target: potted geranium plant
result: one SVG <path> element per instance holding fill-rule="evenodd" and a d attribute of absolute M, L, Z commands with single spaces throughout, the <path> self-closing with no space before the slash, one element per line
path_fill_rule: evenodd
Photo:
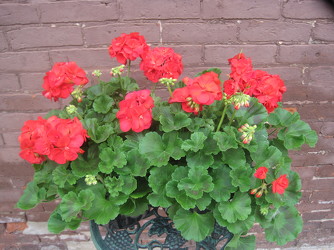
<path fill-rule="evenodd" d="M 304 143 L 312 147 L 316 144 L 317 136 L 307 123 L 303 122 L 297 112 L 291 113 L 281 107 L 279 103 L 286 88 L 280 77 L 260 70 L 253 70 L 251 59 L 240 53 L 228 60 L 231 67 L 228 80 L 220 82 L 221 69 L 211 68 L 192 77 L 177 81 L 183 70 L 182 58 L 170 48 L 149 48 L 143 36 L 133 32 L 113 39 L 109 49 L 110 57 L 115 57 L 121 66 L 112 69 L 110 82 L 101 81 L 96 85 L 83 89 L 88 80 L 85 71 L 74 62 L 57 62 L 44 78 L 43 95 L 54 101 L 72 96 L 74 100 L 62 110 L 52 110 L 43 118 L 27 121 L 24 125 L 19 139 L 21 146 L 20 156 L 31 163 L 35 169 L 34 179 L 27 186 L 17 206 L 22 209 L 31 209 L 40 203 L 60 199 L 59 204 L 50 217 L 48 223 L 50 232 L 58 233 L 68 228 L 75 230 L 84 220 L 93 220 L 98 224 L 105 224 L 119 216 L 139 216 L 151 207 L 164 208 L 172 223 L 184 239 L 199 242 L 212 235 L 215 225 L 227 228 L 233 237 L 227 246 L 238 249 L 255 248 L 255 236 L 244 236 L 256 222 L 264 229 L 267 240 L 282 245 L 296 238 L 302 229 L 302 219 L 295 206 L 301 196 L 301 182 L 298 174 L 290 169 L 291 161 L 287 150 L 299 150 Z M 130 61 L 141 59 L 140 68 L 152 83 L 151 90 L 141 89 L 130 75 Z M 165 102 L 155 94 L 156 84 L 165 84 L 171 97 Z M 99 79 L 101 72 L 96 70 L 92 74 Z"/>

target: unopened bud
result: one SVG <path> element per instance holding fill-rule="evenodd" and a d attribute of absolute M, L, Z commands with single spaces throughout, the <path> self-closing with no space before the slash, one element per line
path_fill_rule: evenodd
<path fill-rule="evenodd" d="M 254 195 L 257 191 L 259 189 L 252 189 L 250 192 L 251 195 Z"/>
<path fill-rule="evenodd" d="M 75 114 L 77 111 L 77 107 L 73 105 L 68 105 L 66 108 L 66 112 L 69 114 Z"/>
<path fill-rule="evenodd" d="M 102 74 L 103 73 L 99 70 L 94 70 L 92 73 L 93 76 L 100 77 Z"/>
<path fill-rule="evenodd" d="M 258 198 L 260 198 L 262 196 L 263 192 L 262 188 L 261 190 L 254 195 Z"/>

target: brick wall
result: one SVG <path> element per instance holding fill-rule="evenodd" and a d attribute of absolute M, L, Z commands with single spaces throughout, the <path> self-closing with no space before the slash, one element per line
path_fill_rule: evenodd
<path fill-rule="evenodd" d="M 218 66 L 228 73 L 227 59 L 241 51 L 253 59 L 254 67 L 265 70 L 273 74 L 279 74 L 284 79 L 288 89 L 284 99 L 284 106 L 296 108 L 304 119 L 319 133 L 319 142 L 315 149 L 305 148 L 300 152 L 292 152 L 293 166 L 302 176 L 303 184 L 303 198 L 299 205 L 305 224 L 303 234 L 289 246 L 334 244 L 334 111 L 334 8 L 331 1 L 319 0 L 170 0 L 88 0 L 0 0 L 0 179 L 0 243 L 5 242 L 4 223 L 35 221 L 46 221 L 51 208 L 49 205 L 40 206 L 30 211 L 23 212 L 13 208 L 27 182 L 31 179 L 33 172 L 32 168 L 18 157 L 19 148 L 17 137 L 24 121 L 42 115 L 51 108 L 58 108 L 64 104 L 51 102 L 40 95 L 43 74 L 50 69 L 53 63 L 61 61 L 75 61 L 89 73 L 98 67 L 106 72 L 117 63 L 110 59 L 106 49 L 112 38 L 124 33 L 136 31 L 145 36 L 148 42 L 155 46 L 170 46 L 183 56 L 185 67 L 185 75 L 191 75 L 205 68 Z M 263 236 L 259 233 L 258 246 L 275 246 L 263 242 Z M 26 237 L 16 235 L 16 242 L 26 242 Z M 44 242 L 43 238 L 35 236 L 38 242 Z M 141 85 L 146 83 L 143 76 Z"/>

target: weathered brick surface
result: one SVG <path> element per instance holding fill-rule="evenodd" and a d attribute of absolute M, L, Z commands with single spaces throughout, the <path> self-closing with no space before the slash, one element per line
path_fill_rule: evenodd
<path fill-rule="evenodd" d="M 121 1 L 121 7 L 124 20 L 149 19 L 173 19 L 178 18 L 182 19 L 191 18 L 200 18 L 200 1 L 185 0 L 183 1 L 172 0 L 168 1 L 160 0 L 153 1 L 147 0 L 140 1 L 133 0 Z"/>
<path fill-rule="evenodd" d="M 37 10 L 36 6 L 32 5 L 18 4 L 2 4 L 0 10 L 0 25 L 26 24 L 37 23 L 38 23 L 39 19 Z"/>
<path fill-rule="evenodd" d="M 250 1 L 236 0 L 232 1 L 222 0 L 204 0 L 202 4 L 203 4 L 203 10 L 202 15 L 203 19 L 222 18 L 226 19 L 230 18 L 237 19 L 251 18 L 258 19 L 278 19 L 280 16 L 280 6 L 279 1 L 273 0 L 260 0 Z"/>
<path fill-rule="evenodd" d="M 116 0 L 109 0 L 107 1 L 71 1 L 67 2 L 65 1 L 50 3 L 43 3 L 39 5 L 39 7 L 41 18 L 41 22 L 46 23 L 71 22 L 80 22 L 117 20 L 119 16 L 118 6 Z M 54 11 L 56 10 L 62 10 L 60 11 Z"/>
<path fill-rule="evenodd" d="M 280 63 L 303 64 L 307 64 L 334 65 L 334 44 L 318 44 L 316 45 L 284 45 L 280 46 L 280 49 L 278 57 L 278 62 Z"/>
<path fill-rule="evenodd" d="M 283 10 L 282 15 L 287 18 L 302 19 L 323 19 L 328 18 L 330 19 L 334 17 L 334 13 L 333 8 L 330 3 L 331 1 L 308 0 L 293 0 L 289 1 L 285 1 L 283 5 Z"/>
<path fill-rule="evenodd" d="M 90 85 L 97 82 L 90 74 L 93 70 L 99 68 L 103 71 L 102 80 L 108 80 L 110 68 L 118 65 L 115 59 L 110 58 L 107 49 L 112 39 L 122 33 L 140 32 L 152 46 L 169 46 L 183 56 L 184 72 L 179 79 L 187 76 L 192 77 L 197 73 L 210 67 L 220 67 L 223 71 L 222 80 L 226 80 L 230 69 L 227 63 L 227 59 L 242 51 L 253 60 L 254 68 L 267 71 L 272 74 L 278 74 L 284 80 L 288 90 L 283 99 L 283 106 L 297 109 L 303 120 L 307 121 L 319 134 L 319 142 L 315 148 L 302 147 L 302 151 L 289 153 L 293 160 L 292 166 L 301 176 L 303 185 L 302 201 L 297 205 L 304 218 L 304 229 L 298 239 L 286 245 L 295 248 L 305 245 L 321 245 L 334 243 L 333 230 L 334 178 L 334 94 L 334 9 L 329 0 L 255 0 L 251 1 L 237 0 L 198 0 L 172 1 L 158 0 L 152 1 L 122 0 L 88 1 L 71 0 L 67 1 L 1 0 L 0 5 L 0 204 L 0 249 L 67 249 L 64 240 L 79 241 L 87 241 L 87 237 L 78 232 L 89 228 L 81 229 L 77 232 L 66 232 L 61 236 L 49 235 L 26 235 L 5 233 L 4 223 L 38 221 L 44 221 L 60 202 L 46 203 L 26 212 L 15 208 L 15 204 L 33 175 L 33 168 L 18 156 L 20 150 L 17 139 L 24 121 L 44 115 L 49 109 L 63 107 L 69 101 L 52 102 L 41 95 L 43 77 L 55 62 L 74 61 L 89 73 Z M 257 236 L 257 247 L 269 248 L 278 246 L 265 241 L 264 234 L 259 230 L 253 229 Z M 143 88 L 151 85 L 138 69 L 133 74 Z M 169 94 L 164 87 L 159 87 L 156 93 L 167 100 Z M 140 61 L 136 60 L 133 64 L 137 68 Z"/>
<path fill-rule="evenodd" d="M 109 46 L 111 42 L 112 38 L 118 37 L 121 33 L 125 33 L 138 32 L 144 36 L 147 43 L 158 42 L 160 38 L 160 26 L 158 22 L 153 23 L 148 23 L 120 24 L 116 23 L 112 24 L 95 26 L 88 26 L 83 29 L 87 46 L 93 46 L 100 45 Z"/>
<path fill-rule="evenodd" d="M 307 23 L 300 23 L 282 22 L 267 20 L 254 20 L 252 21 L 242 21 L 240 27 L 240 40 L 246 42 L 266 42 L 270 41 L 272 44 L 272 41 L 297 42 L 308 42 L 310 37 L 312 25 Z"/>
<path fill-rule="evenodd" d="M 182 43 L 191 44 L 195 42 L 201 44 L 209 43 L 214 44 L 219 44 L 231 42 L 235 42 L 236 40 L 237 28 L 235 24 L 224 24 L 226 25 L 207 23 L 172 23 L 163 25 L 163 36 L 162 38 L 164 43 Z M 208 41 L 207 37 L 210 37 L 210 40 Z"/>
<path fill-rule="evenodd" d="M 331 23 L 317 23 L 315 24 L 315 28 L 313 32 L 313 38 L 314 40 L 327 41 L 334 41 L 334 25 L 331 21 Z M 334 13 L 334 10 L 333 11 Z"/>
<path fill-rule="evenodd" d="M 46 51 L 37 51 L 35 52 L 22 52 L 18 53 L 14 52 L 2 53 L 0 55 L 0 72 L 14 72 L 31 71 L 35 72 L 44 71 L 48 71 L 50 67 L 49 57 Z"/>
<path fill-rule="evenodd" d="M 205 54 L 205 63 L 209 65 L 211 64 L 220 65 L 227 65 L 227 58 L 230 58 L 237 54 L 241 51 L 251 57 L 254 65 L 259 64 L 271 64 L 275 63 L 275 59 L 277 48 L 275 45 L 263 45 L 259 48 L 258 46 L 254 45 L 206 45 L 204 50 Z"/>
<path fill-rule="evenodd" d="M 23 49 L 28 48 L 56 47 L 63 46 L 67 46 L 82 45 L 83 41 L 81 32 L 81 28 L 75 25 L 70 26 L 50 27 L 29 27 L 11 31 L 7 32 L 8 39 L 11 46 L 13 50 Z M 31 37 L 28 40 L 27 37 Z"/>

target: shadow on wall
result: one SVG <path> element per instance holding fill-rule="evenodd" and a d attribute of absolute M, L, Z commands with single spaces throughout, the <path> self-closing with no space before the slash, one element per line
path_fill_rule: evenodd
<path fill-rule="evenodd" d="M 333 12 L 334 10 L 334 0 L 324 0 L 328 5 L 331 9 L 332 7 Z"/>

